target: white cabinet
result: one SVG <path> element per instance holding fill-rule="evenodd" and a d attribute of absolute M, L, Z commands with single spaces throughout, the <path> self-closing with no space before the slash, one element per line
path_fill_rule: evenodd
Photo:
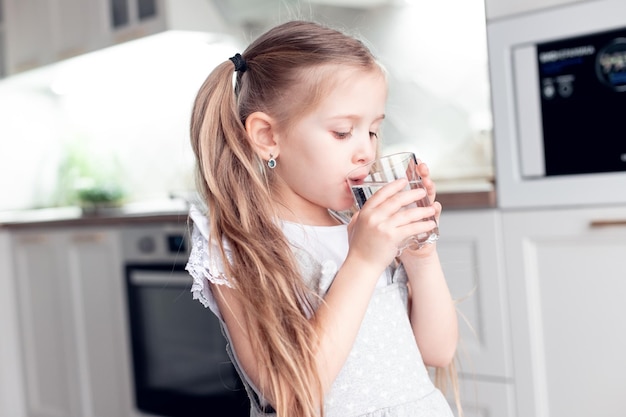
<path fill-rule="evenodd" d="M 513 384 L 495 380 L 496 381 L 476 379 L 461 379 L 460 393 L 463 409 L 463 417 L 511 417 L 515 416 L 512 398 L 514 398 L 514 391 Z"/>
<path fill-rule="evenodd" d="M 53 0 L 49 1 L 31 0 L 4 0 L 5 37 L 6 41 L 5 60 L 7 75 L 13 74 L 47 64 L 90 51 L 98 47 L 98 30 L 101 26 L 99 21 L 100 17 L 98 9 L 94 7 L 95 3 L 82 0 Z"/>
<path fill-rule="evenodd" d="M 458 302 L 460 340 L 457 356 L 460 376 L 462 404 L 468 416 L 512 417 L 514 405 L 510 351 L 510 339 L 501 240 L 501 223 L 500 214 L 496 209 L 449 211 L 443 213 L 440 222 L 440 239 L 437 244 L 442 264 L 451 293 Z"/>
<path fill-rule="evenodd" d="M 23 396 L 21 362 L 21 347 L 19 340 L 16 293 L 11 248 L 12 243 L 10 234 L 7 230 L 0 228 L 0 363 L 0 416 L 25 417 L 25 405 Z"/>
<path fill-rule="evenodd" d="M 13 74 L 55 62 L 128 40 L 134 39 L 164 30 L 165 24 L 163 1 L 157 0 L 99 0 L 95 1 L 77 0 L 4 0 L 5 36 L 6 40 L 4 57 L 7 75 Z"/>
<path fill-rule="evenodd" d="M 99 0 L 100 12 L 104 17 L 103 21 L 104 25 L 101 32 L 104 35 L 101 41 L 105 46 L 113 45 L 130 40 L 137 39 L 152 34 L 160 32 L 166 29 L 166 19 L 165 0 Z"/>
<path fill-rule="evenodd" d="M 33 231 L 25 230 L 12 233 L 14 274 L 17 291 L 19 326 L 21 338 L 25 401 L 28 417 L 101 417 L 120 416 L 128 409 L 129 397 L 128 381 L 124 371 L 128 365 L 116 324 L 123 323 L 123 310 L 115 300 L 119 300 L 122 272 L 116 232 L 98 229 L 82 228 L 73 230 Z"/>
<path fill-rule="evenodd" d="M 15 272 L 16 283 L 18 290 L 19 319 L 28 415 L 34 417 L 76 416 L 79 407 L 78 384 L 73 367 L 76 352 L 71 343 L 72 318 L 67 294 L 69 285 L 60 253 L 62 243 L 61 236 L 54 234 L 32 233 L 21 233 L 14 238 Z"/>
<path fill-rule="evenodd" d="M 3 17 L 0 21 L 0 77 L 14 74 L 106 47 L 158 33 L 170 29 L 230 33 L 236 33 L 234 26 L 227 27 L 212 2 L 201 0 L 63 0 L 1 0 L 0 6 Z"/>
<path fill-rule="evenodd" d="M 549 417 L 583 417 L 592 416 L 615 417 L 624 415 L 623 397 L 626 390 L 626 327 L 623 322 L 626 315 L 626 207 L 503 212 L 503 223 L 507 279 L 511 316 L 513 358 L 518 416 Z M 591 189 L 580 192 L 597 192 Z"/>

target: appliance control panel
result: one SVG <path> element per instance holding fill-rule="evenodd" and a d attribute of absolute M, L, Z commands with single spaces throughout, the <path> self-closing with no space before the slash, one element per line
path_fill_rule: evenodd
<path fill-rule="evenodd" d="M 139 226 L 124 229 L 121 234 L 122 242 L 123 255 L 125 262 L 168 262 L 185 263 L 188 257 L 190 248 L 190 232 L 186 225 L 170 224 L 165 224 L 161 225 Z"/>

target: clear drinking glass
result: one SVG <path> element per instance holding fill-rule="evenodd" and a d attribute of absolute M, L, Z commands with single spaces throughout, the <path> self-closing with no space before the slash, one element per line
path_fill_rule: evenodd
<path fill-rule="evenodd" d="M 416 171 L 417 163 L 415 155 L 411 152 L 402 152 L 381 157 L 351 171 L 347 176 L 347 180 L 351 188 L 357 208 L 361 209 L 367 200 L 377 191 L 388 183 L 401 178 L 405 178 L 409 181 L 406 190 L 411 189 L 424 188 L 421 179 Z M 439 231 L 436 225 L 432 230 L 415 235 L 404 241 L 398 250 L 399 255 L 406 248 L 415 250 L 434 242 L 439 238 Z M 427 195 L 423 198 L 406 207 L 425 207 L 431 204 Z M 431 220 L 436 222 L 434 216 L 423 220 Z"/>

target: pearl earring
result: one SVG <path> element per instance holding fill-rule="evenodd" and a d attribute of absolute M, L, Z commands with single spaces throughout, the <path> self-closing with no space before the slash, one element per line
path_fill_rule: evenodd
<path fill-rule="evenodd" d="M 270 157 L 268 161 L 267 160 L 267 165 L 270 169 L 274 169 L 276 167 L 277 163 L 276 159 L 274 158 L 272 154 L 270 154 Z"/>

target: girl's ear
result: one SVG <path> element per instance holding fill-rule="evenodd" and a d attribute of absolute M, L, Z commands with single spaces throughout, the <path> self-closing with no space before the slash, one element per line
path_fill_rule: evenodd
<path fill-rule="evenodd" d="M 254 112 L 247 117 L 245 124 L 245 128 L 251 141 L 252 145 L 262 160 L 267 160 L 278 157 L 279 149 L 275 128 L 275 122 L 270 116 L 263 112 Z"/>

